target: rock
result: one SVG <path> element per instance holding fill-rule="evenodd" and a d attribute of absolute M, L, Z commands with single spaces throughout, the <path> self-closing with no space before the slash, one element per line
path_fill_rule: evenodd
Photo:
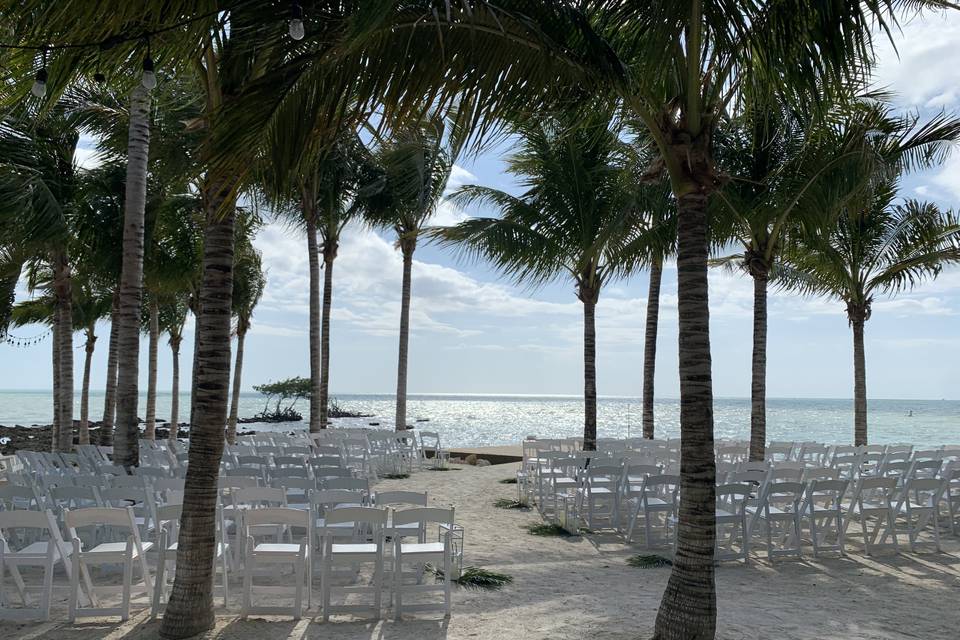
<path fill-rule="evenodd" d="M 465 463 L 469 465 L 477 465 L 477 458 L 476 454 L 469 454 L 465 459 Z"/>
<path fill-rule="evenodd" d="M 483 459 L 478 459 L 476 462 L 476 466 L 481 467 L 491 466 L 491 462 L 489 460 Z"/>

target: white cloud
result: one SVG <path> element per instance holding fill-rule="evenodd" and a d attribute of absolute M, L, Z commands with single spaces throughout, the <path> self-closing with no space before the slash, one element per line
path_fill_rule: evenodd
<path fill-rule="evenodd" d="M 877 44 L 878 63 L 875 77 L 877 85 L 887 87 L 896 92 L 898 102 L 904 107 L 938 109 L 957 104 L 960 94 L 956 91 L 960 84 L 960 49 L 956 46 L 960 39 L 960 12 L 954 11 L 933 12 L 929 10 L 921 16 L 906 20 L 902 26 L 902 33 L 893 33 L 896 49 L 884 35 L 878 35 Z"/>

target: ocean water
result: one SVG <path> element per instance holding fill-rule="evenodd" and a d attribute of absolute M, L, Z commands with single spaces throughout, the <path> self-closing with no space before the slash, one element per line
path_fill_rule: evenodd
<path fill-rule="evenodd" d="M 442 441 L 449 446 L 479 446 L 517 443 L 528 435 L 543 437 L 569 437 L 582 434 L 582 399 L 569 396 L 437 395 L 413 395 L 408 398 L 408 422 L 421 428 L 440 432 Z M 869 438 L 872 443 L 907 442 L 922 445 L 960 444 L 960 401 L 883 399 L 869 401 Z M 769 440 L 813 440 L 831 443 L 853 443 L 853 408 L 851 399 L 790 399 L 772 398 L 768 400 L 767 434 Z M 0 391 L 0 425 L 49 424 L 52 416 L 50 392 Z M 598 436 L 603 437 L 639 436 L 641 432 L 641 407 L 639 397 L 601 397 L 598 403 Z M 337 420 L 342 426 L 364 426 L 376 421 L 385 429 L 393 426 L 394 396 L 344 394 L 335 396 L 342 408 L 374 415 L 370 418 Z M 716 437 L 748 439 L 750 407 L 747 398 L 717 398 L 714 407 Z M 679 435 L 679 399 L 660 399 L 655 405 L 657 436 L 672 437 Z M 239 417 L 253 416 L 264 407 L 260 394 L 241 394 Z M 242 427 L 257 430 L 283 430 L 306 427 L 306 422 L 273 424 L 253 423 Z M 103 392 L 90 392 L 91 419 L 98 420 L 102 414 Z M 168 419 L 171 394 L 158 393 L 158 418 Z M 189 394 L 181 394 L 181 422 L 189 416 Z M 145 396 L 140 398 L 140 416 L 144 414 Z M 303 402 L 298 408 L 305 415 L 309 409 Z M 80 417 L 78 399 L 74 417 Z"/>

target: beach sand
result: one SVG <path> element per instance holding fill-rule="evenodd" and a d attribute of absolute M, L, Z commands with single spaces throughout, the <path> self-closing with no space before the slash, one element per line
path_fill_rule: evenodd
<path fill-rule="evenodd" d="M 497 482 L 514 475 L 516 464 L 441 472 L 419 471 L 408 479 L 378 482 L 377 489 L 428 490 L 432 504 L 457 506 L 457 518 L 466 528 L 466 563 L 511 574 L 515 581 L 499 592 L 455 589 L 452 618 L 447 622 L 438 614 L 416 614 L 403 620 L 361 621 L 339 616 L 323 624 L 315 608 L 300 621 L 278 618 L 238 620 L 240 580 L 232 581 L 233 610 L 218 609 L 216 628 L 200 637 L 225 640 L 306 639 L 367 640 L 499 639 L 504 638 L 569 640 L 587 638 L 594 640 L 649 638 L 669 567 L 643 570 L 625 564 L 627 556 L 645 551 L 640 544 L 625 546 L 616 536 L 601 534 L 567 538 L 529 536 L 522 526 L 540 521 L 537 513 L 493 508 L 492 501 L 499 497 L 515 498 L 516 486 Z M 772 566 L 759 546 L 749 565 L 730 562 L 718 567 L 718 639 L 818 640 L 825 638 L 873 640 L 958 638 L 960 625 L 960 540 L 944 532 L 943 553 L 927 552 L 864 556 L 862 545 L 851 539 L 848 557 L 814 559 L 808 546 L 802 560 L 782 559 Z M 6 640 L 62 639 L 67 640 L 137 640 L 158 637 L 159 622 L 150 622 L 145 598 L 135 599 L 133 617 L 122 625 L 114 619 L 90 619 L 73 626 L 66 621 L 66 585 L 63 576 L 58 574 L 55 598 L 54 623 L 0 624 L 0 634 Z M 314 606 L 319 599 L 319 589 L 315 589 Z"/>

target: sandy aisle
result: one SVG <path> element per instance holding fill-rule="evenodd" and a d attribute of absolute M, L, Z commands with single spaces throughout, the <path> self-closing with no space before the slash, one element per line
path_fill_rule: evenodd
<path fill-rule="evenodd" d="M 417 472 L 411 479 L 380 482 L 378 489 L 402 488 L 429 491 L 432 503 L 456 505 L 459 520 L 466 528 L 466 563 L 512 574 L 516 581 L 500 592 L 455 590 L 453 616 L 448 623 L 428 613 L 402 621 L 352 622 L 346 618 L 326 624 L 306 618 L 297 623 L 287 620 L 253 620 L 242 622 L 220 609 L 217 628 L 202 637 L 242 640 L 284 639 L 393 640 L 468 639 L 578 639 L 649 638 L 653 619 L 669 569 L 636 569 L 625 564 L 625 558 L 643 549 L 626 547 L 610 534 L 564 539 L 529 536 L 521 527 L 539 519 L 532 513 L 492 508 L 494 498 L 515 496 L 516 486 L 497 483 L 513 474 L 516 464 L 445 472 Z M 866 557 L 855 541 L 849 557 L 814 560 L 809 547 L 803 560 L 781 560 L 774 566 L 756 554 L 750 564 L 726 563 L 718 570 L 719 639 L 774 638 L 785 640 L 836 638 L 863 640 L 958 638 L 960 631 L 960 541 L 944 531 L 943 552 Z M 9 623 L 0 624 L 4 640 L 46 638 L 77 640 L 156 638 L 159 623 L 149 623 L 142 598 L 133 609 L 140 612 L 124 625 L 97 620 L 72 627 L 66 623 L 18 625 Z M 64 579 L 58 576 L 54 619 L 65 619 Z M 240 597 L 240 582 L 235 580 L 231 596 Z"/>

